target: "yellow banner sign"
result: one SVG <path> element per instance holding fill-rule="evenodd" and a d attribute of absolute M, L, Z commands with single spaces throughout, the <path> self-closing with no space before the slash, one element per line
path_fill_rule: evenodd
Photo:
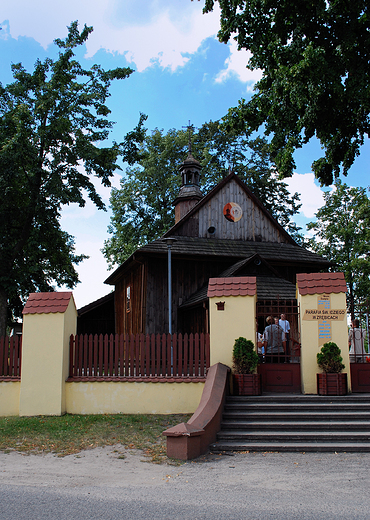
<path fill-rule="evenodd" d="M 316 321 L 326 321 L 328 320 L 343 321 L 346 315 L 346 309 L 307 309 L 304 315 L 303 320 Z"/>

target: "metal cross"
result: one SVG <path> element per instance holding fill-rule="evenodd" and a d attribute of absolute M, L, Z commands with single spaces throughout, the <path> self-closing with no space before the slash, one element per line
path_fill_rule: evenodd
<path fill-rule="evenodd" d="M 189 123 L 188 126 L 182 126 L 182 128 L 187 129 L 188 129 L 189 137 L 188 145 L 189 151 L 189 155 L 191 155 L 192 151 L 191 137 L 192 131 L 196 130 L 195 129 L 194 125 L 191 124 L 189 119 Z"/>

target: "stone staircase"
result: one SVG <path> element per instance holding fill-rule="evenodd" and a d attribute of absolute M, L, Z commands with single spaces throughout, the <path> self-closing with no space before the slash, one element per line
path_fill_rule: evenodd
<path fill-rule="evenodd" d="M 217 436 L 217 441 L 210 446 L 210 452 L 245 451 L 312 452 L 370 452 L 370 394 L 361 394 L 342 396 L 330 396 L 276 394 L 251 397 L 227 397 L 220 431 Z"/>

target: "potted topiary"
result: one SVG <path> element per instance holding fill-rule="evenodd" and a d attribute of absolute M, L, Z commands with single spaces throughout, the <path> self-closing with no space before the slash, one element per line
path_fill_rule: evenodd
<path fill-rule="evenodd" d="M 321 351 L 317 355 L 317 361 L 318 365 L 323 371 L 323 373 L 317 375 L 317 382 L 318 394 L 323 395 L 345 395 L 347 392 L 347 374 L 341 371 L 346 367 L 342 362 L 341 351 L 335 342 L 327 342 L 321 347 Z"/>
<path fill-rule="evenodd" d="M 234 379 L 237 385 L 238 391 L 238 395 L 261 395 L 261 383 L 260 374 L 255 373 L 258 364 L 259 358 L 252 341 L 240 336 L 239 338 L 235 340 L 233 351 L 233 367 Z"/>

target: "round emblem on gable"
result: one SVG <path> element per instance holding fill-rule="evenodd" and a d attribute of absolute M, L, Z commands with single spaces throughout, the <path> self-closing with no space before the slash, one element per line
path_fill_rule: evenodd
<path fill-rule="evenodd" d="M 223 213 L 226 219 L 231 222 L 236 222 L 240 220 L 242 216 L 243 213 L 241 208 L 238 204 L 233 202 L 230 202 L 225 205 L 223 209 Z"/>

